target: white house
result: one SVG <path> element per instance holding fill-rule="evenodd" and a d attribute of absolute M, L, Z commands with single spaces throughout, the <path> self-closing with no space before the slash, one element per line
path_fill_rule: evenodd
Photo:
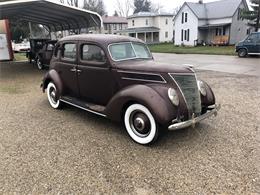
<path fill-rule="evenodd" d="M 128 23 L 128 28 L 125 30 L 119 32 L 124 33 L 125 33 L 132 37 L 135 37 L 141 39 L 147 43 L 172 42 L 174 34 L 173 18 L 173 14 L 165 13 L 158 13 L 144 12 L 140 12 L 138 13 L 128 17 L 127 19 Z"/>
<path fill-rule="evenodd" d="M 242 9 L 249 9 L 246 0 L 225 0 L 207 3 L 205 3 L 201 0 L 197 3 L 185 2 L 177 14 L 174 19 L 175 31 L 175 45 L 184 45 L 193 46 L 199 44 L 234 44 L 238 42 L 246 37 L 246 35 L 250 33 L 250 29 L 247 25 L 248 21 L 242 19 L 241 15 Z"/>

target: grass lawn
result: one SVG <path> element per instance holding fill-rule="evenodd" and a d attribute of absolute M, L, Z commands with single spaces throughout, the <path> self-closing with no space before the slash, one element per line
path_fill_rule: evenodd
<path fill-rule="evenodd" d="M 149 47 L 151 51 L 151 52 L 158 53 L 167 53 L 186 54 L 199 54 L 218 55 L 236 55 L 234 46 L 207 46 L 189 47 L 181 47 L 175 46 L 171 43 L 164 43 L 160 44 L 150 45 Z"/>
<path fill-rule="evenodd" d="M 15 59 L 13 60 L 18 61 L 24 61 L 28 60 L 26 57 L 26 53 L 14 53 L 14 57 Z"/>

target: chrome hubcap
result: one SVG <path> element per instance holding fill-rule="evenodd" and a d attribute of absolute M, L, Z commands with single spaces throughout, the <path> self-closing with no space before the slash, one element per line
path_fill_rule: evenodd
<path fill-rule="evenodd" d="M 53 87 L 52 89 L 51 87 L 50 92 L 51 101 L 55 104 L 57 103 L 56 98 L 56 91 Z"/>
<path fill-rule="evenodd" d="M 145 137 L 149 135 L 151 128 L 150 120 L 149 119 L 143 112 L 139 111 L 134 111 L 130 116 L 130 125 L 134 133 L 140 137 Z"/>

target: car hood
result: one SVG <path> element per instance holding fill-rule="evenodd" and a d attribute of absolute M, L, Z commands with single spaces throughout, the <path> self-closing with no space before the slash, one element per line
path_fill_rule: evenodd
<path fill-rule="evenodd" d="M 193 73 L 193 71 L 189 66 L 183 65 L 178 65 L 166 63 L 157 62 L 153 60 L 131 60 L 127 61 L 124 61 L 117 64 L 116 65 L 117 69 L 119 69 L 125 71 L 138 71 L 143 72 L 162 73 Z"/>

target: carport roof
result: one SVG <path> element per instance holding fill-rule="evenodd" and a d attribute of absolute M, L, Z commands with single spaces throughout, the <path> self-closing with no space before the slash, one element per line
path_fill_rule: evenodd
<path fill-rule="evenodd" d="M 100 15 L 94 12 L 74 7 L 65 5 L 60 3 L 49 0 L 14 0 L 12 1 L 0 2 L 0 19 L 9 19 L 16 18 L 30 22 L 41 24 L 47 26 L 50 30 L 54 31 L 85 28 L 93 27 L 102 26 L 102 19 Z"/>

